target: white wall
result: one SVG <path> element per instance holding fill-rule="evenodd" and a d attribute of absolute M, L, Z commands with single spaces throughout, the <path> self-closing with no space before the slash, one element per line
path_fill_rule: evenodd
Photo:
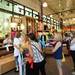
<path fill-rule="evenodd" d="M 40 5 L 39 0 L 13 0 L 15 1 L 22 4 L 31 8 L 35 10 L 40 12 Z M 49 8 L 43 8 L 44 14 L 46 15 L 50 13 L 50 12 Z"/>

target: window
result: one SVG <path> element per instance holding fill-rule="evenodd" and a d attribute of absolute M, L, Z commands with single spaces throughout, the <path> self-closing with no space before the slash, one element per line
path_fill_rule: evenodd
<path fill-rule="evenodd" d="M 56 25 L 56 20 L 54 20 L 54 25 Z"/>
<path fill-rule="evenodd" d="M 4 0 L 0 1 L 0 8 L 7 10 L 12 11 L 12 3 L 11 3 L 7 1 Z"/>
<path fill-rule="evenodd" d="M 38 12 L 34 11 L 33 12 L 33 17 L 34 19 L 38 19 Z"/>
<path fill-rule="evenodd" d="M 10 16 L 12 15 L 7 13 L 1 12 L 0 13 L 1 14 L 3 15 L 0 15 L 0 36 L 3 37 L 4 37 L 6 33 L 9 33 L 11 28 L 10 23 Z"/>
<path fill-rule="evenodd" d="M 57 29 L 60 29 L 60 22 L 58 20 L 56 23 Z"/>
<path fill-rule="evenodd" d="M 44 14 L 43 16 L 43 21 L 46 22 L 47 20 L 46 16 Z"/>
<path fill-rule="evenodd" d="M 24 7 L 21 5 L 18 4 L 14 5 L 14 12 L 24 15 Z"/>
<path fill-rule="evenodd" d="M 53 18 L 51 18 L 51 23 L 53 26 Z"/>
<path fill-rule="evenodd" d="M 47 17 L 47 23 L 50 23 L 50 17 Z"/>
<path fill-rule="evenodd" d="M 32 17 L 32 10 L 28 8 L 25 8 L 25 15 L 28 16 Z"/>

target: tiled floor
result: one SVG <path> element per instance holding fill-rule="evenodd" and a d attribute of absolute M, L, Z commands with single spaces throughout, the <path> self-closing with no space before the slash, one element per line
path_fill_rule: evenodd
<path fill-rule="evenodd" d="M 58 72 L 55 61 L 52 57 L 48 57 L 47 59 L 46 70 L 47 75 L 58 75 Z M 72 62 L 71 57 L 66 57 L 66 62 L 63 63 L 63 69 L 64 75 L 72 75 L 71 71 L 72 72 L 71 70 L 73 65 Z M 20 75 L 13 70 L 7 73 L 2 75 Z"/>

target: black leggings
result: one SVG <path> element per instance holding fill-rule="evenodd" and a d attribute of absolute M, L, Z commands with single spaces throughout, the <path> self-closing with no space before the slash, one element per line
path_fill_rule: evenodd
<path fill-rule="evenodd" d="M 33 75 L 33 69 L 30 68 L 30 65 L 27 61 L 26 66 L 26 75 Z"/>
<path fill-rule="evenodd" d="M 75 69 L 75 51 L 70 51 L 72 58 L 74 66 L 74 71 Z"/>
<path fill-rule="evenodd" d="M 43 60 L 42 62 L 38 63 L 34 63 L 34 67 L 33 65 L 34 71 L 34 75 L 39 75 L 39 70 L 41 73 L 41 75 L 46 75 L 45 68 L 45 64 Z"/>

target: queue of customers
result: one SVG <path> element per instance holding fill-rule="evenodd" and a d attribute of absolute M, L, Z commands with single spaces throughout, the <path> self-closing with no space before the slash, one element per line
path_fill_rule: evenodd
<path fill-rule="evenodd" d="M 16 35 L 13 40 L 14 50 L 14 55 L 16 66 L 16 71 L 19 71 L 19 75 L 39 75 L 39 70 L 41 73 L 41 75 L 47 75 L 45 70 L 45 66 L 46 62 L 44 56 L 41 54 L 43 53 L 40 42 L 39 43 L 35 35 L 33 34 L 35 33 L 24 34 L 23 32 L 22 36 L 20 32 L 17 32 Z M 62 50 L 63 45 L 62 42 L 63 39 L 61 33 L 55 33 L 54 36 L 55 44 L 52 51 L 51 52 L 53 53 L 53 57 L 54 57 L 56 61 L 57 67 L 59 74 L 59 75 L 63 75 L 62 64 L 63 66 L 62 61 L 62 56 L 63 50 L 62 52 L 63 48 Z M 75 70 L 75 37 L 73 36 L 72 38 L 69 47 L 70 45 L 69 49 L 70 47 L 70 53 L 72 57 L 74 65 L 74 72 Z M 8 38 L 4 39 L 6 40 L 6 41 L 4 41 L 3 42 L 4 46 L 6 42 L 7 40 L 8 42 L 9 36 L 5 36 Z M 9 40 L 10 41 L 7 43 L 11 44 L 12 43 L 11 40 Z"/>
<path fill-rule="evenodd" d="M 41 47 L 36 38 L 34 34 L 32 33 L 31 33 L 27 35 L 24 35 L 23 33 L 22 38 L 20 33 L 17 33 L 15 38 L 14 39 L 13 43 L 14 47 L 14 55 L 16 63 L 16 71 L 20 70 L 19 71 L 19 75 L 39 75 L 39 70 L 41 73 L 41 75 L 46 75 L 45 68 L 45 64 L 44 57 L 42 55 L 42 51 Z"/>

